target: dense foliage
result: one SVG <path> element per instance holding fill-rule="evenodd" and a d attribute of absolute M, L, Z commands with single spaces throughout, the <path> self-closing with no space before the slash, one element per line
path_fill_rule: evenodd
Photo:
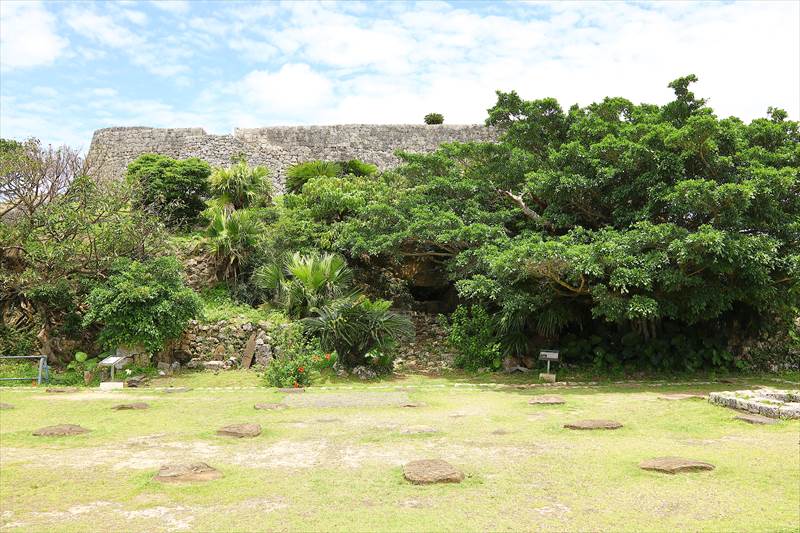
<path fill-rule="evenodd" d="M 116 264 L 108 280 L 92 289 L 87 300 L 88 310 L 83 319 L 84 326 L 98 324 L 102 328 L 99 337 L 100 343 L 109 348 L 140 345 L 153 352 L 160 350 L 167 340 L 177 338 L 183 331 L 187 323 L 200 312 L 200 300 L 196 293 L 184 285 L 181 264 L 172 257 L 163 257 L 147 261 L 121 261 Z"/>
<path fill-rule="evenodd" d="M 262 207 L 270 204 L 272 193 L 272 183 L 269 177 L 269 172 L 267 168 L 262 166 L 249 166 L 245 160 L 241 160 L 226 168 L 218 168 L 214 170 L 209 179 L 211 193 L 221 204 L 229 209 L 240 209 L 254 207 Z"/>
<path fill-rule="evenodd" d="M 630 363 L 668 369 L 730 364 L 749 342 L 776 327 L 785 331 L 792 326 L 798 307 L 800 211 L 800 135 L 797 122 L 787 120 L 786 113 L 776 109 L 747 125 L 735 117 L 721 119 L 689 90 L 693 75 L 671 82 L 676 98 L 664 106 L 633 103 L 623 98 L 607 98 L 601 102 L 564 111 L 555 99 L 524 101 L 515 93 L 500 93 L 486 123 L 502 130 L 502 143 L 447 144 L 432 154 L 403 154 L 404 166 L 376 177 L 311 177 L 297 194 L 288 194 L 269 227 L 277 236 L 264 243 L 271 249 L 324 249 L 343 254 L 358 267 L 390 269 L 408 283 L 457 287 L 461 302 L 483 307 L 494 320 L 495 339 L 504 354 L 525 355 L 545 345 L 561 345 L 573 360 L 588 360 L 604 366 Z"/>
<path fill-rule="evenodd" d="M 443 124 L 444 120 L 444 116 L 439 113 L 430 113 L 424 116 L 424 120 L 425 124 L 430 125 L 436 125 Z"/>
<path fill-rule="evenodd" d="M 167 156 L 155 154 L 145 154 L 140 156 L 129 165 L 127 171 L 127 178 L 130 183 L 138 185 L 138 195 L 136 205 L 158 216 L 170 227 L 184 227 L 194 225 L 198 216 L 205 206 L 204 201 L 208 194 L 211 168 L 206 162 L 196 158 L 177 160 Z"/>

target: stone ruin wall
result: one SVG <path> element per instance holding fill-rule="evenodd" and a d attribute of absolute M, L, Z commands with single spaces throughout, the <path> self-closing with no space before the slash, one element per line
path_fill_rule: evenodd
<path fill-rule="evenodd" d="M 346 160 L 354 158 L 377 165 L 381 169 L 388 169 L 400 161 L 394 154 L 398 150 L 413 152 L 431 152 L 444 142 L 495 141 L 498 133 L 493 128 L 477 125 L 333 125 L 251 128 L 237 128 L 232 135 L 209 135 L 201 128 L 187 128 L 171 129 L 140 127 L 120 127 L 101 129 L 94 133 L 88 155 L 98 177 L 117 179 L 123 177 L 128 164 L 141 154 L 156 153 L 176 158 L 199 157 L 214 166 L 228 166 L 235 155 L 244 154 L 250 164 L 264 165 L 269 168 L 279 190 L 283 190 L 284 170 L 290 165 L 315 159 L 330 160 Z"/>

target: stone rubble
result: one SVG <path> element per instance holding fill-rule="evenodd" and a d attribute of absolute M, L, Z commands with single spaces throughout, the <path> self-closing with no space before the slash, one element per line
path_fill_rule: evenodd
<path fill-rule="evenodd" d="M 709 394 L 709 403 L 761 415 L 771 418 L 777 418 L 800 419 L 800 390 L 782 390 L 766 388 L 755 390 L 748 390 L 713 392 Z"/>

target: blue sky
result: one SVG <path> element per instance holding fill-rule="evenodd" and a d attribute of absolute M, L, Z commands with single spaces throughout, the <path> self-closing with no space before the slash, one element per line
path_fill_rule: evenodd
<path fill-rule="evenodd" d="M 695 73 L 701 78 L 695 92 L 708 98 L 720 116 L 736 115 L 748 120 L 764 115 L 768 105 L 783 107 L 796 120 L 800 111 L 800 2 L 650 3 L 548 2 L 286 2 L 274 3 L 165 1 L 149 2 L 46 2 L 1 0 L 0 11 L 0 135 L 17 139 L 35 135 L 47 142 L 87 147 L 94 129 L 111 126 L 202 127 L 213 133 L 230 133 L 234 128 L 286 124 L 382 123 L 419 123 L 426 112 L 441 111 L 449 123 L 481 123 L 497 89 L 516 90 L 525 98 L 556 96 L 566 108 L 574 102 L 584 105 L 610 94 L 632 99 L 663 104 L 671 95 L 665 84 L 682 74 Z"/>

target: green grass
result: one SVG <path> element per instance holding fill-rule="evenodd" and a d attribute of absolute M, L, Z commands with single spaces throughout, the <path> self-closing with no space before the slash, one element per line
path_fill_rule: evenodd
<path fill-rule="evenodd" d="M 753 426 L 732 420 L 734 412 L 700 400 L 664 401 L 656 398 L 661 391 L 740 389 L 742 384 L 680 386 L 618 385 L 553 389 L 521 389 L 513 379 L 492 388 L 470 385 L 464 376 L 394 378 L 371 384 L 331 380 L 300 395 L 282 395 L 273 389 L 255 388 L 210 390 L 205 387 L 250 387 L 260 382 L 253 372 L 192 373 L 153 381 L 152 386 L 193 386 L 189 393 L 165 394 L 154 388 L 105 393 L 85 391 L 67 396 L 20 388 L 0 390 L 0 401 L 16 405 L 16 409 L 0 411 L 0 527 L 5 531 L 164 531 L 182 527 L 198 531 L 418 531 L 441 530 L 474 531 L 532 530 L 579 531 L 797 531 L 800 526 L 800 458 L 797 447 L 800 421 L 784 421 L 774 426 Z M 457 485 L 414 487 L 403 480 L 401 465 L 410 459 L 443 457 L 467 473 L 466 481 Z M 293 407 L 277 411 L 255 411 L 255 402 L 307 401 L 338 397 L 355 400 L 404 394 L 425 407 Z M 205 461 L 222 471 L 225 478 L 205 484 L 162 485 L 151 480 L 162 462 Z M 677 455 L 711 462 L 718 468 L 711 472 L 672 476 L 643 471 L 636 466 L 641 460 L 664 455 Z M 562 423 L 583 418 L 615 418 L 626 426 L 615 432 L 575 432 L 563 429 Z M 265 430 L 256 439 L 234 440 L 214 436 L 215 428 L 235 422 L 259 422 Z M 93 430 L 89 434 L 61 439 L 30 436 L 32 429 L 58 423 L 77 423 Z M 554 391 L 568 399 L 564 406 L 530 406 L 528 397 Z M 109 407 L 121 401 L 147 400 L 150 410 L 118 412 Z M 429 435 L 403 435 L 400 429 L 413 425 L 434 426 L 440 433 Z"/>
<path fill-rule="evenodd" d="M 250 322 L 286 320 L 281 314 L 274 311 L 262 308 L 257 308 L 235 301 L 225 286 L 221 285 L 213 288 L 204 290 L 200 294 L 203 306 L 199 320 L 204 323 L 212 323 L 229 319 L 233 317 Z"/>

